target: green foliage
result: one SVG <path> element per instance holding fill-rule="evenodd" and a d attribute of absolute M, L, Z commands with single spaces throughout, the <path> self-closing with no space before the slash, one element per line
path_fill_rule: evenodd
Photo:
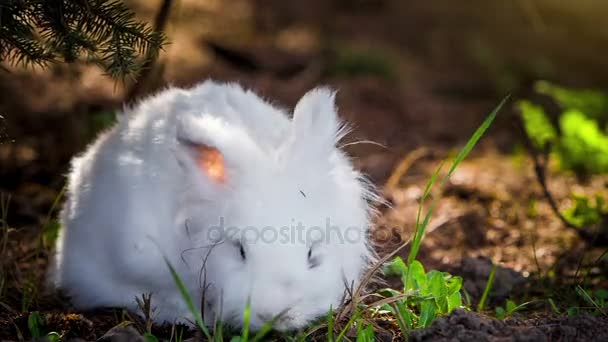
<path fill-rule="evenodd" d="M 20 1 L 3 1 L 0 5 L 0 59 L 15 64 L 45 64 L 61 60 L 71 62 L 83 56 L 89 61 L 99 64 L 112 77 L 134 76 L 139 70 L 142 64 L 137 62 L 137 56 L 142 55 L 154 58 L 166 39 L 162 33 L 154 31 L 149 25 L 136 21 L 133 13 L 119 0 L 96 0 L 92 1 L 76 0 L 22 0 Z"/>
<path fill-rule="evenodd" d="M 44 321 L 40 313 L 36 311 L 29 314 L 28 319 L 28 328 L 32 339 L 41 339 L 53 342 L 60 341 L 60 335 L 56 332 L 52 332 L 44 333 Z"/>
<path fill-rule="evenodd" d="M 42 337 L 42 323 L 43 325 L 42 319 L 39 313 L 37 312 L 32 312 L 28 317 L 28 326 L 30 333 L 33 338 L 38 338 Z"/>
<path fill-rule="evenodd" d="M 539 93 L 552 97 L 563 110 L 578 110 L 593 118 L 597 119 L 602 117 L 608 115 L 608 95 L 596 90 L 585 89 L 581 90 L 570 89 L 549 83 L 545 81 L 540 81 L 535 84 L 535 90 Z"/>
<path fill-rule="evenodd" d="M 547 143 L 553 143 L 557 137 L 557 134 L 553 126 L 547 117 L 542 107 L 534 104 L 532 102 L 525 100 L 517 102 L 517 105 L 522 114 L 523 119 L 526 132 L 536 146 L 537 147 L 543 149 Z"/>
<path fill-rule="evenodd" d="M 363 324 L 359 324 L 357 328 L 357 335 L 356 342 L 374 342 L 375 340 L 375 336 L 374 332 L 373 327 L 372 325 L 368 325 L 364 327 Z"/>
<path fill-rule="evenodd" d="M 572 194 L 571 198 L 574 204 L 563 212 L 564 217 L 572 224 L 577 227 L 583 227 L 598 223 L 602 218 L 602 216 L 608 214 L 608 208 L 605 204 L 605 199 L 599 194 L 594 197 L 594 201 L 591 201 L 587 196 Z"/>
<path fill-rule="evenodd" d="M 575 289 L 576 293 L 586 302 L 591 305 L 595 309 L 594 314 L 601 314 L 608 317 L 608 291 L 600 289 L 594 292 L 586 290 L 579 285 L 577 285 Z"/>
<path fill-rule="evenodd" d="M 462 307 L 462 298 L 460 292 L 462 285 L 462 278 L 453 276 L 447 273 L 433 270 L 427 273 L 421 263 L 415 259 L 408 267 L 401 258 L 397 257 L 384 268 L 386 274 L 396 275 L 400 276 L 403 282 L 403 293 L 408 295 L 390 304 L 383 305 L 382 309 L 392 312 L 399 317 L 398 322 L 403 325 L 402 330 L 409 331 L 412 327 L 421 328 L 429 326 L 437 316 L 447 314 L 455 308 Z M 386 289 L 381 292 L 389 297 L 395 297 L 401 295 L 396 290 Z"/>
<path fill-rule="evenodd" d="M 152 333 L 147 332 L 143 334 L 144 340 L 147 342 L 157 342 L 159 341 L 157 337 L 152 334 Z"/>
<path fill-rule="evenodd" d="M 596 121 L 589 119 L 580 110 L 567 110 L 560 118 L 560 126 L 562 135 L 558 149 L 560 158 L 561 167 L 583 173 L 604 173 L 608 172 L 608 135 L 602 132 Z"/>
<path fill-rule="evenodd" d="M 527 135 L 537 148 L 544 149 L 548 143 L 559 160 L 561 169 L 572 170 L 580 174 L 595 174 L 608 172 L 608 135 L 600 126 L 601 120 L 605 118 L 608 113 L 608 96 L 595 90 L 571 90 L 544 82 L 537 82 L 536 87 L 537 91 L 552 97 L 563 110 L 558 119 L 559 130 L 553 125 L 542 107 L 525 100 L 519 101 L 518 105 Z"/>
<path fill-rule="evenodd" d="M 514 301 L 510 299 L 506 301 L 505 306 L 504 308 L 500 306 L 499 306 L 495 308 L 496 316 L 499 319 L 503 319 L 507 317 L 511 316 L 516 312 L 521 310 L 530 303 L 529 302 L 523 303 L 519 305 L 517 305 L 515 301 Z"/>
<path fill-rule="evenodd" d="M 422 220 L 422 208 L 434 185 L 439 179 L 439 186 L 443 187 L 459 165 L 471 151 L 489 127 L 508 98 L 507 96 L 488 116 L 471 137 L 455 158 L 446 175 L 440 179 L 439 175 L 444 163 L 440 164 L 427 183 L 419 204 L 416 222 L 416 228 L 412 242 L 412 247 L 408 256 L 407 264 L 399 257 L 395 258 L 392 262 L 384 267 L 385 273 L 400 276 L 404 286 L 403 293 L 390 289 L 383 290 L 383 294 L 388 297 L 403 297 L 403 298 L 382 306 L 382 309 L 391 312 L 397 317 L 397 321 L 403 331 L 409 331 L 413 328 L 423 328 L 431 324 L 437 316 L 447 314 L 455 308 L 462 307 L 462 296 L 459 292 L 462 288 L 462 278 L 453 276 L 447 273 L 433 270 L 427 273 L 421 263 L 416 259 L 426 228 L 429 224 L 431 215 L 439 197 L 434 198 Z"/>

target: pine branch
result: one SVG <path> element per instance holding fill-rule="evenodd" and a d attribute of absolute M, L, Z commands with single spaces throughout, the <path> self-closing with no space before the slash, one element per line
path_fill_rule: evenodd
<path fill-rule="evenodd" d="M 165 41 L 165 35 L 146 24 L 135 20 L 134 14 L 119 0 L 3 0 L 0 4 L 0 60 L 13 64 L 46 64 L 50 62 L 72 62 L 81 58 L 101 65 L 110 76 L 117 78 L 135 77 L 149 58 L 155 58 Z"/>

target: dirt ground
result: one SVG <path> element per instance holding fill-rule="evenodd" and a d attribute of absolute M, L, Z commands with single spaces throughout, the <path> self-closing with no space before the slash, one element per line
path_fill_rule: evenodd
<path fill-rule="evenodd" d="M 207 78 L 238 81 L 289 109 L 305 91 L 319 84 L 328 84 L 338 90 L 339 114 L 356 128 L 346 142 L 373 141 L 379 144 L 353 144 L 346 147 L 359 169 L 366 173 L 392 205 L 381 206 L 375 223 L 378 251 L 386 253 L 399 241 L 378 237 L 378 232 L 406 240 L 411 236 L 420 197 L 430 175 L 442 160 L 454 154 L 499 101 L 508 93 L 515 99 L 531 95 L 532 82 L 541 77 L 575 86 L 600 87 L 608 85 L 608 73 L 604 59 L 608 38 L 584 25 L 602 12 L 587 2 L 576 11 L 542 0 L 536 8 L 498 2 L 473 1 L 456 7 L 441 1 L 422 2 L 377 0 L 289 2 L 279 1 L 237 1 L 231 2 L 182 0 L 174 10 L 167 32 L 170 40 L 143 91 L 149 92 L 167 84 L 187 86 Z M 462 276 L 473 305 L 479 301 L 493 263 L 499 265 L 486 315 L 458 310 L 409 336 L 414 341 L 575 341 L 608 340 L 608 318 L 585 315 L 573 317 L 555 313 L 544 298 L 551 296 L 562 313 L 572 305 L 572 287 L 582 273 L 591 289 L 608 289 L 608 262 L 600 257 L 606 248 L 581 240 L 574 230 L 564 227 L 549 207 L 535 178 L 530 160 L 521 150 L 521 137 L 516 125 L 513 102 L 509 102 L 471 157 L 461 165 L 444 190 L 434 215 L 419 256 L 427 269 L 438 269 Z M 10 228 L 2 263 L 7 281 L 0 309 L 0 340 L 28 339 L 27 318 L 30 311 L 40 311 L 50 327 L 90 341 L 101 337 L 123 319 L 114 311 L 74 312 L 63 300 L 45 292 L 42 285 L 49 252 L 40 231 L 57 212 L 53 205 L 64 183 L 69 160 L 89 143 L 113 110 L 120 110 L 128 85 L 105 78 L 101 71 L 85 64 L 57 65 L 48 70 L 24 70 L 10 67 L 11 73 L 0 72 L 0 191 L 11 196 L 7 219 Z M 580 179 L 568 174 L 551 172 L 549 186 L 562 209 L 569 205 L 569 193 L 608 193 L 608 177 L 598 176 Z M 532 302 L 522 312 L 501 322 L 489 317 L 493 308 L 508 299 Z M 368 72 L 352 71 L 340 56 L 345 51 L 356 51 L 376 61 Z M 397 184 L 389 188 L 384 186 L 398 164 L 414 154 L 420 152 Z M 153 18 L 159 1 L 128 1 L 142 19 Z M 400 340 L 403 336 L 386 336 L 387 340 Z"/>

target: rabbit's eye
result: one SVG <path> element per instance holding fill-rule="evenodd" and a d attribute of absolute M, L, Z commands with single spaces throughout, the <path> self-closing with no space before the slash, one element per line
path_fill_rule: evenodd
<path fill-rule="evenodd" d="M 308 259 L 308 265 L 309 269 L 315 268 L 319 266 L 320 264 L 320 258 L 317 256 L 313 256 L 312 247 L 308 250 L 307 261 Z"/>
<path fill-rule="evenodd" d="M 235 245 L 239 250 L 240 255 L 243 261 L 247 260 L 246 259 L 246 254 L 245 249 L 242 243 L 240 242 L 236 242 Z"/>

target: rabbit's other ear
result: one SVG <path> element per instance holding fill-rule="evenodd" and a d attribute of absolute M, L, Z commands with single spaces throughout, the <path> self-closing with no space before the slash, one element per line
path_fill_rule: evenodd
<path fill-rule="evenodd" d="M 349 128 L 339 120 L 335 104 L 335 92 L 328 88 L 324 87 L 312 89 L 299 100 L 294 110 L 293 123 L 293 142 L 291 148 L 291 152 L 295 158 L 311 158 L 316 159 L 321 156 L 325 155 L 329 156 L 335 147 L 337 142 L 348 133 Z"/>
<path fill-rule="evenodd" d="M 332 147 L 336 141 L 336 136 L 341 126 L 337 114 L 335 106 L 335 92 L 325 87 L 312 89 L 302 97 L 297 104 L 294 110 L 293 124 L 296 140 L 306 140 L 307 143 L 314 143 L 314 141 L 318 141 L 323 144 L 330 144 Z"/>

